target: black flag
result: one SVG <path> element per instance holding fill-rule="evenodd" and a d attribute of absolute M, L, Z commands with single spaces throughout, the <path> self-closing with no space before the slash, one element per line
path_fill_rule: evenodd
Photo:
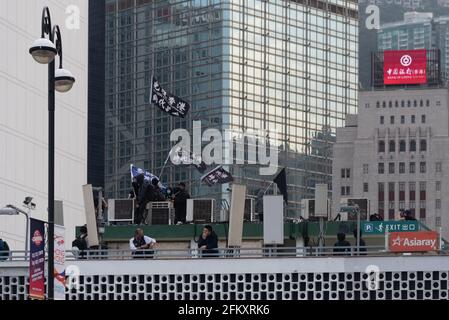
<path fill-rule="evenodd" d="M 281 192 L 286 203 L 288 203 L 287 181 L 286 178 L 286 172 L 285 168 L 283 168 L 274 179 L 273 182 L 276 183 L 280 191 Z"/>
<path fill-rule="evenodd" d="M 222 184 L 227 183 L 233 181 L 233 178 L 231 174 L 225 170 L 222 166 L 219 166 L 214 169 L 202 177 L 201 180 L 203 182 L 209 186 L 213 186 L 217 184 Z"/>
<path fill-rule="evenodd" d="M 189 112 L 190 108 L 190 104 L 180 98 L 169 93 L 164 90 L 160 85 L 158 80 L 153 76 L 151 86 L 151 99 L 152 103 L 159 107 L 163 111 L 173 116 L 184 118 L 187 113 Z"/>

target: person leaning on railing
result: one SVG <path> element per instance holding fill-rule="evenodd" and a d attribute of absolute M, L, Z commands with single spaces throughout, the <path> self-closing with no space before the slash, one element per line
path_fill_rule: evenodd
<path fill-rule="evenodd" d="M 134 237 L 130 239 L 130 248 L 135 259 L 149 258 L 153 258 L 154 254 L 154 250 L 147 250 L 150 249 L 154 249 L 156 244 L 156 240 L 150 237 L 144 235 L 143 229 L 137 227 Z"/>
<path fill-rule="evenodd" d="M 200 237 L 198 241 L 198 247 L 200 251 L 202 257 L 217 257 L 219 256 L 218 247 L 218 237 L 210 225 L 206 225 L 203 229 L 202 235 Z"/>

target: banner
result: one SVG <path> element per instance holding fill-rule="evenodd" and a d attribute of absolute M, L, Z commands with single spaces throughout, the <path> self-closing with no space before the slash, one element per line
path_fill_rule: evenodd
<path fill-rule="evenodd" d="M 427 62 L 427 51 L 424 49 L 420 50 L 392 50 L 384 51 L 384 85 L 410 84 L 423 84 L 427 83 L 427 76 L 426 72 Z"/>
<path fill-rule="evenodd" d="M 65 300 L 65 287 L 66 289 L 65 280 L 65 237 L 64 239 L 65 232 L 65 228 L 59 225 L 55 225 L 54 236 L 54 300 Z"/>
<path fill-rule="evenodd" d="M 169 93 L 161 87 L 158 80 L 153 76 L 151 86 L 151 102 L 164 112 L 169 114 L 173 116 L 184 118 L 190 109 L 190 104 L 180 98 Z"/>
<path fill-rule="evenodd" d="M 389 239 L 389 250 L 392 252 L 417 252 L 434 251 L 439 249 L 439 236 L 437 232 L 431 231 L 422 231 L 418 232 L 394 232 L 390 234 Z"/>
<path fill-rule="evenodd" d="M 130 165 L 131 179 L 131 180 L 141 174 L 144 174 L 144 180 L 150 181 L 151 182 L 153 178 L 158 178 L 156 179 L 160 180 L 158 177 L 149 172 L 137 167 L 132 164 Z"/>
<path fill-rule="evenodd" d="M 218 166 L 218 167 L 214 169 L 202 177 L 201 180 L 203 182 L 209 186 L 213 186 L 217 184 L 222 184 L 227 183 L 233 181 L 233 178 L 231 174 L 225 170 L 222 166 Z"/>
<path fill-rule="evenodd" d="M 391 220 L 393 221 L 362 221 L 361 226 L 362 234 L 374 235 L 376 234 L 380 235 L 386 232 L 415 232 L 420 230 L 420 226 L 418 221 L 414 220 L 409 220 L 397 221 Z"/>
<path fill-rule="evenodd" d="M 45 227 L 44 222 L 36 219 L 30 218 L 30 263 L 29 270 L 30 268 L 29 283 L 29 292 L 30 298 L 34 299 L 38 299 L 42 300 L 45 299 L 45 277 L 44 273 L 45 265 Z"/>

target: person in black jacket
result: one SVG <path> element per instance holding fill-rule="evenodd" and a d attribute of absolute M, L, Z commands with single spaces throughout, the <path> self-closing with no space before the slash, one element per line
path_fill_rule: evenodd
<path fill-rule="evenodd" d="M 334 244 L 334 247 L 333 252 L 337 254 L 338 255 L 349 255 L 350 253 L 350 249 L 351 245 L 345 238 L 345 233 L 338 233 L 337 236 L 338 241 Z"/>
<path fill-rule="evenodd" d="M 144 178 L 144 174 L 141 174 L 136 177 L 135 185 L 134 183 L 132 187 L 138 191 L 135 195 L 136 197 L 136 207 L 134 221 L 135 224 L 139 224 L 143 223 L 145 219 L 145 215 L 146 205 L 149 201 L 148 196 L 152 187 L 151 182 Z"/>
<path fill-rule="evenodd" d="M 216 234 L 210 225 L 206 225 L 203 230 L 203 232 L 198 241 L 198 247 L 201 253 L 202 258 L 203 257 L 218 257 L 218 238 Z"/>
<path fill-rule="evenodd" d="M 175 188 L 174 193 L 174 197 L 175 219 L 175 224 L 182 223 L 186 223 L 186 209 L 187 199 L 191 199 L 189 194 L 186 190 L 186 185 L 182 182 L 178 184 L 177 188 Z"/>

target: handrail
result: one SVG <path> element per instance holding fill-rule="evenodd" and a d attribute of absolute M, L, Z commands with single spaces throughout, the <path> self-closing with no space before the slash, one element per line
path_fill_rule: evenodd
<path fill-rule="evenodd" d="M 302 258 L 319 257 L 352 257 L 381 256 L 396 256 L 400 253 L 387 252 L 383 246 L 367 246 L 358 251 L 356 246 L 340 247 L 335 247 L 275 247 L 241 248 L 217 248 L 216 252 L 207 254 L 201 252 L 197 249 L 154 249 L 138 250 L 134 252 L 128 249 L 100 249 L 80 251 L 78 250 L 67 250 L 65 255 L 66 261 L 87 260 L 124 260 L 152 258 L 157 260 L 174 259 L 216 258 L 224 259 L 257 258 L 271 258 L 294 257 Z M 27 251 L 0 251 L 0 263 L 6 261 L 26 261 L 28 257 Z M 429 255 L 449 255 L 449 250 L 440 250 L 427 253 Z M 5 256 L 1 253 L 8 254 Z M 338 252 L 334 251 L 337 248 Z M 417 253 L 421 255 L 424 253 Z"/>

